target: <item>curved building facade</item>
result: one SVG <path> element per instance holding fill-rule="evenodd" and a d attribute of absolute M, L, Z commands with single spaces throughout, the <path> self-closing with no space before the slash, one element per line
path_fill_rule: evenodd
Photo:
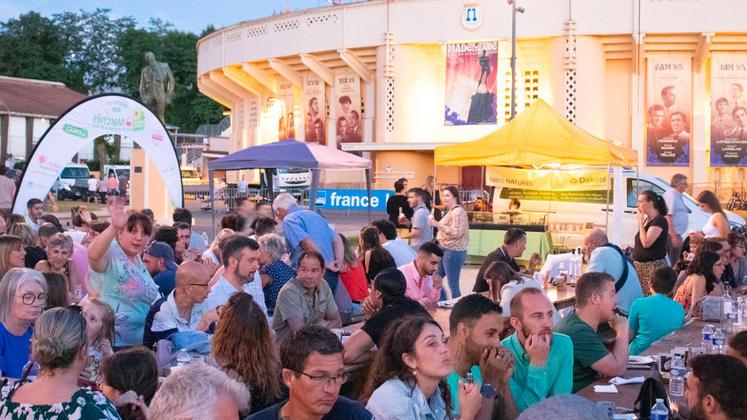
<path fill-rule="evenodd" d="M 413 179 L 410 185 L 421 185 L 433 171 L 433 148 L 437 145 L 469 141 L 495 130 L 508 120 L 510 105 L 512 7 L 503 1 L 413 0 L 377 0 L 308 10 L 239 23 L 206 36 L 197 42 L 199 90 L 232 110 L 231 150 L 288 138 L 323 142 L 330 146 L 363 153 L 374 160 L 377 188 L 389 188 L 400 175 Z M 575 124 L 597 136 L 638 150 L 641 170 L 667 179 L 676 172 L 687 174 L 692 183 L 704 185 L 741 183 L 744 179 L 742 156 L 747 160 L 747 131 L 742 144 L 739 86 L 747 85 L 747 0 L 516 0 L 524 12 L 517 15 L 517 113 L 540 97 Z M 438 167 L 438 180 L 479 186 L 479 170 Z M 327 182 L 346 183 L 345 176 L 327 176 Z M 715 103 L 723 97 L 731 104 L 720 111 Z"/>

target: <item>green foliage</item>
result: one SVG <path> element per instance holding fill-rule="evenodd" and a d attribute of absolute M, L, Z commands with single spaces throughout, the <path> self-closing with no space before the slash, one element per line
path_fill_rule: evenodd
<path fill-rule="evenodd" d="M 85 86 L 82 75 L 66 65 L 65 58 L 67 50 L 67 42 L 63 39 L 59 26 L 53 21 L 35 12 L 30 12 L 19 16 L 17 19 L 10 19 L 6 22 L 0 24 L 0 74 L 8 76 L 59 81 L 64 83 L 74 90 L 85 91 Z"/>
<path fill-rule="evenodd" d="M 215 124 L 221 120 L 223 107 L 198 92 L 196 84 L 196 43 L 199 35 L 176 30 L 170 23 L 153 17 L 146 28 L 137 27 L 134 17 L 111 18 L 109 9 L 97 9 L 92 12 L 81 11 L 60 13 L 49 19 L 35 12 L 30 12 L 0 24 L 0 74 L 11 76 L 58 81 L 62 82 L 72 89 L 89 94 L 108 92 L 122 92 L 139 99 L 140 70 L 147 64 L 144 58 L 145 52 L 152 51 L 157 60 L 169 64 L 176 82 L 173 101 L 166 109 L 165 122 L 178 126 L 182 132 L 194 131 L 200 124 Z M 215 30 L 209 25 L 199 36 L 204 36 Z"/>

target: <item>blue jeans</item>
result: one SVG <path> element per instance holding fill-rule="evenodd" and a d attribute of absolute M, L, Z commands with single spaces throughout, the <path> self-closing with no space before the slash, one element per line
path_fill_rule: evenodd
<path fill-rule="evenodd" d="M 442 248 L 444 255 L 439 265 L 438 273 L 442 278 L 445 274 L 448 281 L 448 285 L 451 292 L 451 299 L 456 298 L 461 296 L 459 282 L 461 269 L 467 257 L 467 251 L 456 251 Z M 446 295 L 445 288 L 442 287 L 440 299 L 442 300 L 446 300 Z"/>

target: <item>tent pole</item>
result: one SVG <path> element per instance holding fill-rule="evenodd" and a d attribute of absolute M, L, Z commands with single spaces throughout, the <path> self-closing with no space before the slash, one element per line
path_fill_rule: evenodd
<path fill-rule="evenodd" d="M 312 184 L 309 199 L 309 204 L 308 206 L 310 210 L 315 211 L 315 201 L 318 189 L 319 179 L 320 179 L 319 172 L 321 170 L 317 169 L 312 169 Z"/>
<path fill-rule="evenodd" d="M 209 196 L 211 211 L 212 224 L 212 229 L 213 239 L 216 235 L 215 222 L 215 218 L 214 195 L 214 173 L 213 169 L 208 171 L 209 185 Z"/>
<path fill-rule="evenodd" d="M 610 191 L 611 187 L 611 176 L 610 172 L 611 168 L 611 165 L 607 165 L 607 174 L 606 176 L 608 180 L 607 183 L 606 206 L 605 229 L 605 231 L 609 234 L 609 224 L 610 204 L 610 195 L 613 191 Z"/>
<path fill-rule="evenodd" d="M 370 225 L 371 223 L 371 168 L 369 168 L 364 170 L 366 179 L 367 191 L 368 204 L 367 209 L 368 224 Z"/>

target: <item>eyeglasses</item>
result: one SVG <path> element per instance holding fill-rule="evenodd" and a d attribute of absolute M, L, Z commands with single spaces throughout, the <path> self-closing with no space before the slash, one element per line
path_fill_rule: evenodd
<path fill-rule="evenodd" d="M 34 294 L 29 292 L 22 295 L 21 298 L 22 302 L 26 305 L 33 305 L 37 300 L 41 302 L 41 303 L 45 303 L 47 299 L 48 295 L 45 293 L 41 293 L 37 295 Z"/>
<path fill-rule="evenodd" d="M 327 386 L 332 384 L 336 384 L 334 385 L 345 383 L 349 377 L 349 373 L 343 373 L 339 375 L 335 376 L 326 376 L 328 375 L 314 376 L 310 375 L 304 372 L 296 372 L 311 379 L 312 382 L 319 386 Z"/>

